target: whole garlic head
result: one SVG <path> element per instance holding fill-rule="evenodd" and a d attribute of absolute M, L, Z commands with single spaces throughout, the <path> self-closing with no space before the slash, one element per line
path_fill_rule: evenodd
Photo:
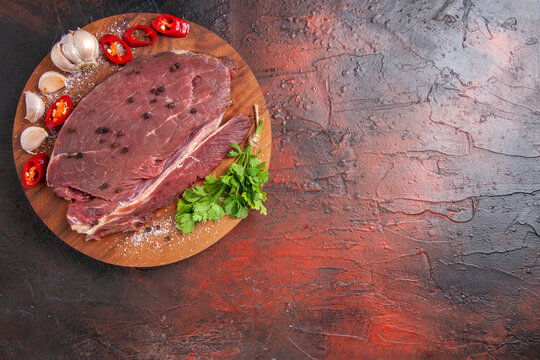
<path fill-rule="evenodd" d="M 35 150 L 43 143 L 48 136 L 48 134 L 46 130 L 40 127 L 32 126 L 25 129 L 22 133 L 20 137 L 21 147 L 26 151 L 31 154 L 35 154 Z"/>
<path fill-rule="evenodd" d="M 87 69 L 96 65 L 96 61 L 95 61 L 99 54 L 99 44 L 97 38 L 93 35 L 85 30 L 81 29 L 77 29 L 76 31 L 71 31 L 60 39 L 53 47 L 51 51 L 51 58 L 54 64 L 63 71 L 70 72 Z"/>

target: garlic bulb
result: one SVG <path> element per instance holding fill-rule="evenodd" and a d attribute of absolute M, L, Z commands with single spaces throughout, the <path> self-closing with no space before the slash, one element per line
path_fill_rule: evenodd
<path fill-rule="evenodd" d="M 77 29 L 76 31 L 71 31 L 60 39 L 53 47 L 51 51 L 51 58 L 54 64 L 63 71 L 70 72 L 87 69 L 94 66 L 96 62 L 95 60 L 99 54 L 99 44 L 97 38 L 93 35 L 85 30 L 81 29 Z"/>
<path fill-rule="evenodd" d="M 48 136 L 48 134 L 46 130 L 40 127 L 32 126 L 25 129 L 22 133 L 20 137 L 21 147 L 26 151 L 31 154 L 35 154 L 34 152 L 44 141 Z"/>
<path fill-rule="evenodd" d="M 42 117 L 45 111 L 45 106 L 43 100 L 36 94 L 32 92 L 27 91 L 25 94 L 26 110 L 26 114 L 25 119 L 29 120 L 30 122 L 34 123 Z"/>
<path fill-rule="evenodd" d="M 65 82 L 66 78 L 61 74 L 57 72 L 53 71 L 47 71 L 41 76 L 38 82 L 38 87 L 42 93 L 53 93 L 59 90 L 65 86 Z"/>

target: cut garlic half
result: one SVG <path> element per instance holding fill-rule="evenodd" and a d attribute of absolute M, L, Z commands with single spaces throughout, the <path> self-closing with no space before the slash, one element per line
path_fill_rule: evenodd
<path fill-rule="evenodd" d="M 53 93 L 61 89 L 65 86 L 65 80 L 66 80 L 65 76 L 57 72 L 53 71 L 47 71 L 41 76 L 38 82 L 38 87 L 42 93 Z"/>
<path fill-rule="evenodd" d="M 32 126 L 25 129 L 22 133 L 20 137 L 21 147 L 26 151 L 31 154 L 35 154 L 35 150 L 40 147 L 45 140 L 49 136 L 46 130 L 40 127 Z"/>
<path fill-rule="evenodd" d="M 25 94 L 26 110 L 26 114 L 25 119 L 33 123 L 34 123 L 42 117 L 45 111 L 45 106 L 43 100 L 36 94 L 32 92 L 27 91 Z"/>

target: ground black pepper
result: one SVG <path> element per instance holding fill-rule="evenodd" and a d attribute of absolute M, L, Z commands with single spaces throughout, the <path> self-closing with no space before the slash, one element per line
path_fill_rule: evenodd
<path fill-rule="evenodd" d="M 142 116 L 146 119 L 150 118 L 151 115 L 148 113 L 146 113 Z"/>
<path fill-rule="evenodd" d="M 106 189 L 108 186 L 108 184 L 106 183 L 104 183 L 100 185 L 100 189 Z"/>
<path fill-rule="evenodd" d="M 197 109 L 195 108 L 193 108 L 189 111 L 193 114 L 197 113 Z"/>
<path fill-rule="evenodd" d="M 129 151 L 128 147 L 124 147 L 122 150 L 122 152 L 127 153 Z"/>
<path fill-rule="evenodd" d="M 134 98 L 133 97 L 129 97 L 128 100 L 129 103 L 133 103 L 134 102 Z"/>
<path fill-rule="evenodd" d="M 83 157 L 83 153 L 82 152 L 78 152 L 76 155 L 77 158 L 82 158 Z"/>

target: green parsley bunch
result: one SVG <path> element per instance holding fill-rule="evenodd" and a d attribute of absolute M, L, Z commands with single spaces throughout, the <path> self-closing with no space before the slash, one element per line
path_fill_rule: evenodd
<path fill-rule="evenodd" d="M 228 156 L 237 158 L 227 171 L 218 178 L 213 175 L 206 176 L 204 184 L 185 190 L 177 205 L 176 226 L 185 234 L 193 232 L 197 222 L 212 220 L 217 221 L 227 214 L 232 218 L 246 218 L 250 209 L 259 210 L 264 216 L 268 212 L 262 203 L 268 199 L 261 186 L 269 180 L 269 172 L 264 170 L 266 163 L 261 161 L 257 158 L 260 153 L 252 154 L 252 148 L 249 144 L 243 151 L 238 144 L 233 144 Z"/>

